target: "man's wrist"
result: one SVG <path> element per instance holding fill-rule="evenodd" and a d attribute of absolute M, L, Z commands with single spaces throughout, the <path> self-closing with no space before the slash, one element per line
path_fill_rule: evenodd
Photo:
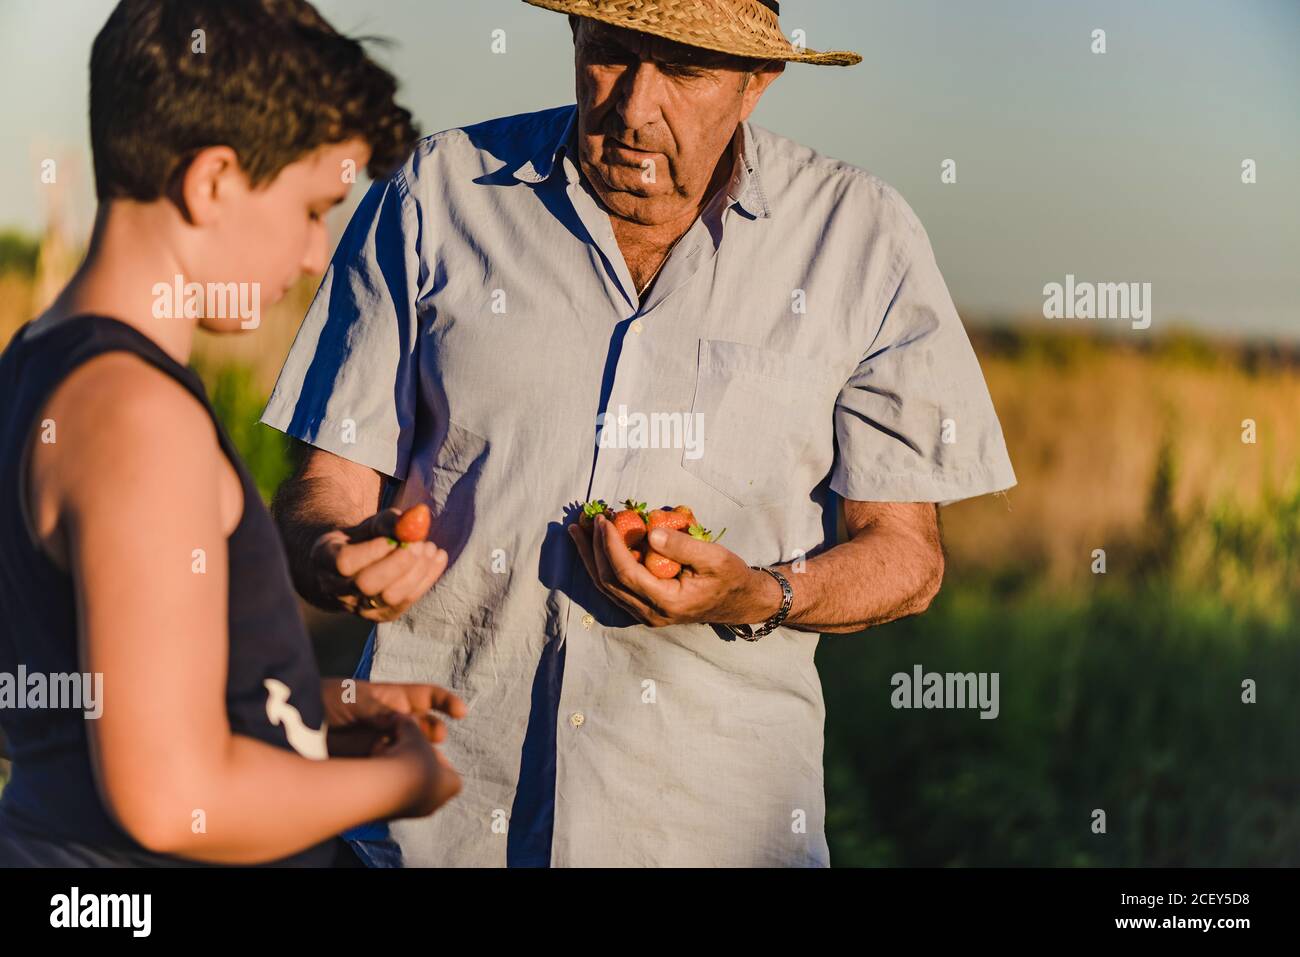
<path fill-rule="evenodd" d="M 749 641 L 756 641 L 784 624 L 792 608 L 794 597 L 792 587 L 783 573 L 773 567 L 753 567 L 751 571 L 763 577 L 771 579 L 775 583 L 780 596 L 775 608 L 768 614 L 770 590 L 764 585 L 762 592 L 755 596 L 752 604 L 758 611 L 753 614 L 751 620 L 738 624 L 727 624 L 722 626 L 734 636 L 744 638 Z M 755 592 L 759 586 L 754 579 Z"/>
<path fill-rule="evenodd" d="M 751 619 L 737 624 L 750 624 L 759 625 L 766 621 L 779 611 L 784 599 L 784 591 L 775 577 L 764 571 L 757 569 L 749 569 L 752 577 L 753 613 Z"/>

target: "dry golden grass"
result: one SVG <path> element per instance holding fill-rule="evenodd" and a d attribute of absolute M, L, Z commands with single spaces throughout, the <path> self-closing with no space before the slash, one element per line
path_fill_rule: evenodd
<path fill-rule="evenodd" d="M 976 344 L 1020 483 L 1005 495 L 961 502 L 944 511 L 945 539 L 956 564 L 992 567 L 1033 565 L 1055 583 L 1080 582 L 1090 577 L 1091 551 L 1146 537 L 1153 487 L 1162 445 L 1166 444 L 1173 459 L 1171 501 L 1173 513 L 1194 524 L 1206 506 L 1227 502 L 1247 512 L 1263 506 L 1269 490 L 1278 491 L 1296 476 L 1300 455 L 1300 433 L 1296 419 L 1300 404 L 1300 365 L 1285 364 L 1250 372 L 1236 346 L 1211 347 L 1210 356 L 1141 352 L 1119 342 L 1057 336 L 1052 352 L 1007 354 Z M 1242 443 L 1242 421 L 1256 421 L 1257 443 Z"/>
<path fill-rule="evenodd" d="M 229 363 L 244 364 L 253 370 L 255 383 L 268 395 L 317 286 L 318 280 L 304 279 L 298 282 L 281 302 L 264 310 L 260 326 L 249 333 L 236 335 L 212 335 L 200 332 L 195 343 L 195 364 L 206 369 Z M 27 321 L 40 311 L 31 280 L 15 272 L 0 272 L 0 348 Z"/>
<path fill-rule="evenodd" d="M 0 345 L 7 343 L 14 333 L 26 322 L 36 313 L 33 292 L 33 284 L 29 278 L 14 272 L 0 272 Z"/>

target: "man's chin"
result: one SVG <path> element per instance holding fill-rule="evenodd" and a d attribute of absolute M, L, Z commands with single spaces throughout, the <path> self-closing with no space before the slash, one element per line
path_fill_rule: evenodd
<path fill-rule="evenodd" d="M 670 192 L 658 183 L 646 183 L 639 169 L 624 167 L 603 170 L 603 178 L 607 189 L 612 192 L 630 195 L 640 199 L 652 199 Z"/>
<path fill-rule="evenodd" d="M 638 181 L 635 185 L 631 184 L 608 183 L 597 191 L 603 203 L 610 211 L 623 218 L 645 225 L 656 225 L 674 218 L 681 213 L 674 202 L 676 195 L 673 191 L 665 191 L 660 188 L 648 187 Z"/>

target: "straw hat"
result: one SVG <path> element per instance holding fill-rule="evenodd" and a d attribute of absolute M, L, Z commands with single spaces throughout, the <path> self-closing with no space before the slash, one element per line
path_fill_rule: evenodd
<path fill-rule="evenodd" d="M 854 65 L 863 59 L 859 54 L 848 51 L 819 52 L 795 47 L 784 35 L 778 21 L 779 7 L 777 0 L 524 0 L 529 4 L 553 11 L 580 16 L 692 46 L 743 57 L 840 66 Z"/>

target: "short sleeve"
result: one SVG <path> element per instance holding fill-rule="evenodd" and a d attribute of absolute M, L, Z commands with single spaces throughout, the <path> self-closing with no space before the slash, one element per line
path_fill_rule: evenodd
<path fill-rule="evenodd" d="M 894 275 L 901 276 L 872 343 L 839 394 L 835 409 L 836 454 L 830 487 L 845 499 L 865 501 L 949 503 L 1015 486 L 1016 481 L 999 422 L 978 361 L 942 277 L 925 230 L 914 221 L 912 237 Z"/>
<path fill-rule="evenodd" d="M 418 295 L 420 266 L 418 215 L 402 171 L 389 180 L 373 183 L 352 217 L 297 334 L 260 421 L 312 445 L 392 476 L 404 478 L 414 433 L 418 383 L 416 364 Z"/>

